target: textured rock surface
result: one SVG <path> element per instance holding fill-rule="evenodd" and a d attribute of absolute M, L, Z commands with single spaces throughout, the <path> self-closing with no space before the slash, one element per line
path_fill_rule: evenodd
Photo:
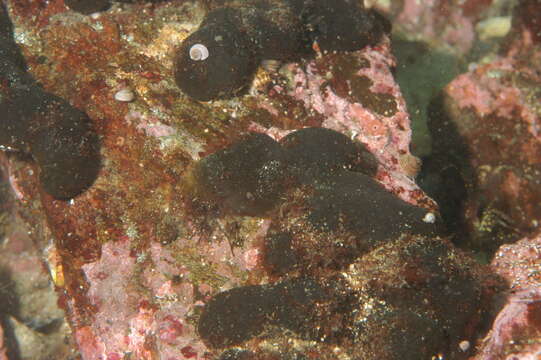
<path fill-rule="evenodd" d="M 477 359 L 534 359 L 540 357 L 539 292 L 541 288 L 539 234 L 541 215 L 541 148 L 540 67 L 541 51 L 538 20 L 532 20 L 531 14 L 541 10 L 541 2 L 528 0 L 520 3 L 514 11 L 513 27 L 501 52 L 470 66 L 470 70 L 454 79 L 445 89 L 442 98 L 433 104 L 431 129 L 437 144 L 433 158 L 428 162 L 428 166 L 438 170 L 443 187 L 434 196 L 442 206 L 443 216 L 459 230 L 462 245 L 479 249 L 492 258 L 491 267 L 507 281 L 512 291 L 502 301 L 506 303 L 494 322 L 488 335 L 479 345 Z"/>
<path fill-rule="evenodd" d="M 537 235 L 532 238 L 524 238 L 514 244 L 501 246 L 491 264 L 495 272 L 508 281 L 512 292 L 507 298 L 507 302 L 493 323 L 491 331 L 483 341 L 479 353 L 474 359 L 479 360 L 484 360 L 506 358 L 521 360 L 541 357 L 541 324 L 539 320 L 541 315 L 541 236 Z"/>
<path fill-rule="evenodd" d="M 459 342 L 466 340 L 473 342 L 487 303 L 500 284 L 445 240 L 392 233 L 384 240 L 344 261 L 333 261 L 326 252 L 329 248 L 338 254 L 372 229 L 358 229 L 339 216 L 332 231 L 303 218 L 302 200 L 310 199 L 311 189 L 282 193 L 286 206 L 270 208 L 264 216 L 250 217 L 219 213 L 208 207 L 195 208 L 186 184 L 186 174 L 202 159 L 234 143 L 250 131 L 264 133 L 279 141 L 296 129 L 317 125 L 336 130 L 363 144 L 379 162 L 374 177 L 394 195 L 435 215 L 436 204 L 412 181 L 421 163 L 409 152 L 411 129 L 405 103 L 391 73 L 395 64 L 387 38 L 378 45 L 348 54 L 320 54 L 314 58 L 282 67 L 278 73 L 259 70 L 249 95 L 234 99 L 199 104 L 178 91 L 172 77 L 173 49 L 195 29 L 205 10 L 195 2 L 175 1 L 157 5 L 144 4 L 116 5 L 94 18 L 68 11 L 61 1 L 7 1 L 17 39 L 33 76 L 48 90 L 88 113 L 101 137 L 103 162 L 99 177 L 88 191 L 69 201 L 57 201 L 39 190 L 34 166 L 17 157 L 2 155 L 20 211 L 33 210 L 33 216 L 25 219 L 32 225 L 34 240 L 55 239 L 48 249 L 48 265 L 83 359 L 196 359 L 291 358 L 352 359 L 365 352 L 368 359 L 412 359 L 442 355 L 451 359 L 462 359 L 471 354 L 459 351 Z M 247 310 L 256 320 L 250 334 L 224 340 L 220 329 L 238 324 L 238 316 L 228 322 L 211 309 L 231 304 Z M 127 87 L 136 94 L 134 102 L 116 102 L 114 94 Z M 352 187 L 337 181 L 315 189 L 328 197 L 334 187 L 350 191 Z M 257 307 L 261 294 L 278 294 L 274 304 Z M 273 260 L 295 248 L 299 254 L 280 264 Z M 327 242 L 302 242 L 305 232 Z M 381 220 L 401 218 L 398 211 L 378 219 L 382 233 Z M 241 345 L 242 349 L 223 349 L 231 344 Z M 217 324 L 217 330 L 208 331 L 208 324 Z"/>
<path fill-rule="evenodd" d="M 3 340 L 0 344 L 0 354 L 4 353 L 11 359 L 37 359 L 64 358 L 69 355 L 73 347 L 73 342 L 69 340 L 71 336 L 64 312 L 57 305 L 58 298 L 42 259 L 46 254 L 46 241 L 42 244 L 44 252 L 37 251 L 29 234 L 33 232 L 25 224 L 34 214 L 31 208 L 22 209 L 17 215 L 14 211 L 17 200 L 9 187 L 9 180 L 7 176 L 3 177 L 6 163 L 1 163 L 0 168 L 0 224 L 0 304 L 0 324 L 5 330 L 2 336 Z M 46 239 L 46 234 L 38 237 L 41 241 Z"/>
<path fill-rule="evenodd" d="M 380 0 L 370 0 L 366 2 L 371 4 L 390 18 L 393 24 L 393 49 L 398 61 L 396 77 L 408 105 L 413 129 L 412 149 L 415 155 L 422 157 L 427 156 L 431 153 L 431 138 L 427 126 L 427 109 L 432 98 L 448 83 L 459 74 L 467 70 L 468 64 L 484 56 L 493 54 L 501 47 L 510 28 L 512 8 L 519 2 L 515 0 L 424 1 L 410 0 L 384 1 Z"/>
<path fill-rule="evenodd" d="M 463 55 L 471 50 L 477 37 L 497 37 L 505 35 L 506 24 L 508 19 L 500 19 L 502 30 L 486 30 L 478 25 L 484 21 L 489 20 L 506 12 L 519 2 L 515 0 L 475 0 L 457 1 L 431 0 L 422 2 L 415 0 L 384 1 L 378 0 L 369 0 L 365 2 L 371 5 L 383 12 L 391 18 L 396 31 L 410 40 L 421 40 L 431 46 L 436 47 L 457 55 Z"/>
<path fill-rule="evenodd" d="M 514 21 L 515 27 L 506 51 L 489 62 L 476 64 L 473 70 L 459 76 L 446 87 L 442 100 L 435 109 L 431 128 L 438 145 L 434 158 L 451 160 L 440 162 L 445 168 L 440 170 L 451 186 L 443 193 L 436 196 L 439 202 L 450 211 L 453 206 L 459 208 L 458 222 L 462 224 L 465 232 L 476 245 L 494 250 L 503 243 L 515 241 L 539 228 L 541 217 L 541 136 L 541 118 L 539 87 L 541 83 L 540 70 L 541 47 L 535 43 L 532 31 L 516 16 Z M 456 199 L 464 198 L 463 204 L 456 204 Z M 516 13 L 520 14 L 525 9 L 518 7 Z M 524 7 L 530 6 L 525 2 Z"/>

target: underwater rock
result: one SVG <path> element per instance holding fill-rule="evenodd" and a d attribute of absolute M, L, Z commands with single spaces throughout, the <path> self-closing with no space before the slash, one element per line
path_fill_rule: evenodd
<path fill-rule="evenodd" d="M 539 344 L 539 334 L 541 330 L 541 325 L 539 321 L 541 314 L 541 293 L 538 286 L 513 292 L 509 295 L 505 305 L 496 318 L 489 333 L 477 355 L 471 359 L 478 360 L 511 359 L 516 360 L 527 360 L 540 358 L 541 350 L 541 344 Z"/>
<path fill-rule="evenodd" d="M 395 34 L 410 41 L 420 41 L 429 45 L 435 50 L 456 56 L 463 56 L 471 50 L 476 40 L 476 26 L 479 22 L 488 18 L 499 12 L 512 6 L 509 2 L 500 0 L 472 0 L 456 2 L 451 2 L 444 0 L 430 0 L 430 4 L 425 3 L 414 0 L 405 0 L 398 2 L 371 1 L 375 8 L 391 20 Z"/>
<path fill-rule="evenodd" d="M 541 345 L 538 340 L 541 329 L 541 324 L 539 320 L 541 315 L 541 274 L 538 270 L 541 265 L 541 232 L 532 236 L 528 236 L 512 244 L 502 245 L 496 253 L 491 263 L 491 267 L 494 272 L 506 280 L 512 290 L 505 294 L 505 304 L 494 320 L 485 340 L 481 343 L 478 353 L 473 359 L 477 360 L 491 360 L 506 356 L 511 356 L 519 360 L 534 359 L 541 354 Z"/>
<path fill-rule="evenodd" d="M 489 313 L 481 307 L 482 302 L 491 300 L 492 292 L 489 285 L 485 285 L 491 276 L 487 271 L 456 249 L 448 242 L 440 238 L 428 238 L 420 236 L 404 236 L 399 241 L 385 244 L 357 260 L 349 269 L 349 283 L 353 289 L 361 289 L 359 303 L 365 305 L 355 313 L 354 325 L 355 343 L 353 354 L 363 354 L 363 359 L 406 359 L 415 360 L 420 358 L 443 357 L 447 359 L 466 359 L 470 354 L 461 350 L 458 345 L 462 340 L 471 340 Z"/>
<path fill-rule="evenodd" d="M 298 60 L 304 55 L 310 54 L 312 44 L 315 40 L 323 51 L 353 51 L 378 42 L 387 28 L 381 24 L 381 18 L 366 10 L 356 1 L 340 0 L 329 3 L 325 0 L 311 1 L 307 2 L 294 0 L 253 0 L 251 1 L 232 1 L 223 6 L 211 11 L 203 21 L 198 30 L 193 33 L 182 43 L 177 52 L 175 63 L 175 80 L 180 89 L 190 96 L 201 101 L 207 101 L 218 98 L 229 98 L 236 95 L 248 86 L 253 77 L 257 66 L 264 60 Z M 206 55 L 201 57 L 199 49 Z"/>
<path fill-rule="evenodd" d="M 541 288 L 541 274 L 535 270 L 541 266 L 541 256 L 539 255 L 541 251 L 541 232 L 531 236 L 527 236 L 512 244 L 507 244 L 503 245 L 499 248 L 491 262 L 491 266 L 495 273 L 499 275 L 507 281 L 512 289 L 517 290 L 533 288 Z M 522 266 L 516 266 L 519 262 Z"/>
<path fill-rule="evenodd" d="M 0 161 L 0 297 L 0 354 L 0 359 L 4 360 L 13 359 L 26 359 L 47 360 L 53 358 L 64 359 L 65 354 L 70 353 L 74 345 L 69 341 L 70 331 L 65 318 L 65 314 L 59 305 L 59 297 L 52 285 L 49 271 L 42 266 L 45 253 L 37 249 L 30 235 L 31 231 L 21 217 L 21 213 L 17 211 L 18 198 L 10 190 L 4 161 Z M 2 335 L 2 326 L 4 330 Z"/>
<path fill-rule="evenodd" d="M 515 32 L 519 34 L 521 30 L 525 30 L 531 36 L 533 41 L 539 46 L 541 45 L 541 22 L 537 16 L 532 16 L 532 14 L 538 14 L 541 9 L 541 2 L 538 0 L 525 0 L 520 3 L 515 10 L 515 16 L 513 17 Z"/>
<path fill-rule="evenodd" d="M 466 339 L 470 340 L 486 313 L 479 308 L 480 301 L 490 297 L 479 281 L 488 274 L 473 262 L 464 258 L 443 239 L 405 236 L 396 242 L 384 244 L 353 263 L 347 272 L 319 280 L 308 278 L 294 278 L 270 285 L 244 286 L 218 293 L 207 302 L 199 320 L 198 331 L 208 345 L 220 349 L 231 346 L 240 346 L 241 348 L 226 350 L 223 354 L 238 354 L 241 350 L 262 353 L 266 343 L 280 343 L 289 330 L 298 338 L 322 344 L 355 344 L 342 352 L 351 356 L 361 353 L 365 359 L 402 359 L 415 360 L 440 355 L 450 359 L 466 359 L 469 354 L 461 350 L 457 344 Z M 332 353 L 321 346 L 320 359 L 332 359 Z"/>
<path fill-rule="evenodd" d="M 4 339 L 4 335 L 2 326 L 0 324 L 0 360 L 8 360 L 7 353 L 7 349 L 5 348 Z"/>
<path fill-rule="evenodd" d="M 494 253 L 501 244 L 513 242 L 538 230 L 541 222 L 541 145 L 539 99 L 541 46 L 533 44 L 531 35 L 516 18 L 506 53 L 491 62 L 475 64 L 469 71 L 456 77 L 444 90 L 442 95 L 431 107 L 430 129 L 435 141 L 434 154 L 427 164 L 427 170 L 435 178 L 441 177 L 438 181 L 441 186 L 435 188 L 433 195 L 440 205 L 447 222 L 453 223 L 466 245 Z M 515 14 L 521 14 L 519 6 Z"/>
<path fill-rule="evenodd" d="M 66 9 L 60 1 L 37 2 L 7 0 L 20 38 L 31 40 L 20 44 L 35 78 L 47 89 L 86 111 L 99 130 L 104 158 L 98 183 L 88 193 L 67 203 L 37 194 L 36 177 L 13 156 L 0 155 L 12 188 L 22 195 L 16 204 L 33 215 L 25 217 L 34 229 L 30 235 L 37 243 L 54 244 L 55 250 L 47 260 L 82 360 L 136 358 L 218 358 L 223 355 L 264 359 L 300 359 L 316 355 L 319 359 L 355 358 L 359 352 L 350 329 L 363 330 L 366 343 L 372 335 L 358 326 L 350 326 L 352 317 L 373 305 L 364 289 L 377 289 L 384 274 L 395 274 L 398 268 L 394 262 L 373 279 L 363 278 L 364 268 L 354 279 L 366 281 L 352 292 L 340 284 L 351 274 L 350 267 L 305 269 L 312 251 L 321 254 L 316 247 L 304 247 L 306 254 L 299 254 L 271 272 L 264 263 L 266 237 L 283 221 L 291 219 L 291 237 L 311 229 L 308 221 L 295 224 L 291 207 L 281 209 L 284 199 L 280 196 L 266 212 L 251 216 L 212 210 L 223 203 L 215 197 L 190 202 L 210 211 L 199 213 L 184 201 L 193 195 L 184 184 L 185 177 L 209 157 L 251 131 L 269 134 L 275 141 L 261 140 L 261 148 L 288 150 L 279 142 L 286 134 L 308 126 L 332 128 L 368 148 L 378 159 L 377 177 L 396 196 L 435 211 L 435 206 L 401 169 L 402 158 L 408 155 L 410 128 L 406 108 L 392 75 L 393 59 L 387 42 L 354 53 L 324 54 L 303 64 L 289 64 L 288 82 L 279 80 L 283 89 L 263 87 L 260 95 L 222 102 L 200 103 L 179 95 L 171 76 L 171 55 L 175 46 L 195 28 L 205 12 L 200 1 L 174 1 L 151 7 L 139 4 L 101 13 L 99 19 L 86 18 Z M 208 347 L 196 329 L 205 304 L 221 292 L 248 286 L 275 286 L 300 278 L 312 279 L 283 291 L 281 297 L 287 300 L 259 335 L 228 349 Z M 311 300 L 306 291 L 312 283 L 336 288 L 328 302 Z M 138 94 L 132 103 L 119 103 L 113 95 L 127 86 Z M 424 329 L 399 334 L 405 343 L 420 344 Z M 351 78 L 368 77 L 354 97 L 347 94 Z M 388 258 L 383 251 L 369 263 L 362 253 L 357 260 L 367 268 Z M 330 157 L 332 165 L 346 162 L 346 167 L 360 172 L 346 155 L 336 162 Z M 273 265 L 289 245 L 277 245 Z M 372 339 L 383 346 L 390 341 L 390 335 Z M 403 287 L 403 278 L 396 276 L 392 284 Z M 363 106 L 365 97 L 373 100 L 374 107 Z M 454 275 L 452 270 L 439 278 L 443 282 Z M 253 152 L 264 159 L 267 155 L 256 148 Z M 299 192 L 299 187 L 286 184 L 286 189 Z M 374 327 L 386 324 L 375 317 Z M 344 171 L 339 164 L 332 173 Z M 308 80 L 299 77 L 304 70 Z"/>
<path fill-rule="evenodd" d="M 279 208 L 278 220 L 280 225 L 276 225 L 265 241 L 263 257 L 264 264 L 272 274 L 285 274 L 302 263 L 306 269 L 319 268 L 344 268 L 359 256 L 386 241 L 391 241 L 403 234 L 412 234 L 434 236 L 443 233 L 443 226 L 437 213 L 408 203 L 399 198 L 365 173 L 375 173 L 376 162 L 362 145 L 333 130 L 317 128 L 307 128 L 292 132 L 278 143 L 267 135 L 256 133 L 251 134 L 230 146 L 206 157 L 196 163 L 185 179 L 191 200 L 189 206 L 213 213 L 212 208 L 219 208 L 218 216 L 228 215 L 271 216 L 270 209 Z M 300 226 L 304 231 L 294 230 Z"/>
<path fill-rule="evenodd" d="M 252 352 L 244 350 L 238 349 L 229 349 L 225 351 L 219 356 L 218 360 L 252 360 L 254 356 Z"/>
<path fill-rule="evenodd" d="M 190 208 L 200 208 L 205 213 L 213 214 L 212 208 L 219 208 L 217 215 L 222 217 L 227 214 L 255 216 L 270 216 L 269 211 L 279 206 L 278 227 L 273 229 L 274 234 L 266 238 L 264 252 L 264 263 L 270 272 L 276 274 L 286 273 L 301 263 L 307 268 L 343 268 L 359 256 L 386 241 L 391 241 L 403 234 L 420 234 L 433 236 L 442 233 L 443 227 L 437 213 L 405 202 L 387 190 L 374 179 L 363 173 L 375 173 L 375 161 L 362 145 L 333 130 L 317 128 L 307 128 L 290 133 L 278 143 L 267 135 L 254 133 L 226 148 L 208 156 L 196 163 L 185 178 L 186 187 L 191 199 Z M 303 231 L 295 231 L 300 225 Z"/>

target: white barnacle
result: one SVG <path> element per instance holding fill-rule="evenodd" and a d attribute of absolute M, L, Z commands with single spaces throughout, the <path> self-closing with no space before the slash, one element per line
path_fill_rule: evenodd
<path fill-rule="evenodd" d="M 209 52 L 206 46 L 202 44 L 195 44 L 190 48 L 189 52 L 190 58 L 195 61 L 200 61 L 204 60 L 209 57 Z"/>

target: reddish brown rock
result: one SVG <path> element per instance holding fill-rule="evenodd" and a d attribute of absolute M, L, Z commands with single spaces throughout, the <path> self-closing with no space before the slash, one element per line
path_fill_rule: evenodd
<path fill-rule="evenodd" d="M 450 1 L 443 0 L 415 1 L 417 0 L 385 1 L 372 0 L 367 2 L 373 5 L 392 19 L 393 27 L 396 33 L 412 41 L 422 41 L 437 49 L 459 56 L 466 54 L 471 50 L 476 38 L 476 25 L 482 20 L 495 15 L 494 12 L 503 7 L 504 1 L 484 0 Z"/>
<path fill-rule="evenodd" d="M 541 236 L 539 235 L 522 239 L 514 244 L 502 246 L 497 252 L 491 264 L 492 269 L 510 284 L 510 292 L 507 297 L 506 304 L 495 319 L 490 332 L 480 345 L 480 350 L 474 360 L 516 359 L 520 360 L 535 359 L 541 356 L 541 344 L 539 340 L 541 335 L 541 274 L 539 270 L 541 266 Z"/>
<path fill-rule="evenodd" d="M 494 256 L 490 265 L 494 272 L 506 280 L 510 288 L 509 292 L 501 294 L 503 306 L 486 337 L 477 346 L 476 360 L 522 359 L 536 359 L 541 355 L 539 318 L 540 288 L 539 266 L 541 261 L 539 231 L 541 215 L 541 115 L 539 89 L 541 82 L 541 48 L 537 42 L 536 20 L 532 20 L 531 12 L 539 3 L 535 1 L 524 1 L 516 8 L 513 21 L 513 29 L 503 50 L 489 61 L 470 66 L 470 71 L 459 76 L 446 87 L 441 99 L 433 104 L 431 129 L 437 140 L 434 157 L 428 164 L 437 168 L 436 162 L 440 161 L 439 173 L 446 192 L 435 195 L 443 210 L 443 214 L 457 227 L 464 246 L 471 246 Z"/>
<path fill-rule="evenodd" d="M 541 344 L 539 340 L 541 333 L 541 325 L 539 321 L 541 313 L 541 295 L 538 287 L 522 290 L 509 296 L 506 305 L 496 318 L 493 324 L 492 329 L 488 335 L 484 340 L 478 353 L 473 359 L 478 360 L 497 360 L 502 359 L 525 360 L 538 359 L 541 355 Z"/>
<path fill-rule="evenodd" d="M 486 246 L 494 251 L 502 243 L 514 241 L 538 229 L 541 219 L 541 115 L 538 89 L 541 83 L 540 70 L 541 48 L 533 43 L 532 33 L 517 25 L 505 52 L 490 62 L 477 64 L 470 71 L 459 76 L 445 88 L 442 102 L 435 104 L 432 118 L 431 129 L 436 139 L 435 158 L 445 159 L 441 173 L 452 183 L 454 178 L 458 180 L 438 199 L 442 207 L 457 207 L 464 230 L 477 246 Z M 466 198 L 464 204 L 454 204 L 461 196 Z"/>

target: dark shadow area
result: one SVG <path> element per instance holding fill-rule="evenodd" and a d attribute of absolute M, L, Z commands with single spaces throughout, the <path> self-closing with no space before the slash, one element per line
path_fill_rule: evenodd
<path fill-rule="evenodd" d="M 16 297 L 15 285 L 12 280 L 10 270 L 4 267 L 0 263 L 0 324 L 4 332 L 4 340 L 7 351 L 7 355 L 10 360 L 18 360 L 21 358 L 18 344 L 15 335 L 14 330 L 7 320 L 7 316 L 13 316 L 19 312 L 19 302 L 17 296 Z"/>
<path fill-rule="evenodd" d="M 459 247 L 475 251 L 485 261 L 489 261 L 500 246 L 505 243 L 512 243 L 528 233 L 514 227 L 506 214 L 510 211 L 504 201 L 498 201 L 498 197 L 493 195 L 495 190 L 490 189 L 490 184 L 480 185 L 477 177 L 482 175 L 482 167 L 475 168 L 471 166 L 476 154 L 472 154 L 465 139 L 461 135 L 456 125 L 446 112 L 443 95 L 439 95 L 430 104 L 428 111 L 428 125 L 433 141 L 433 149 L 431 155 L 424 158 L 422 169 L 417 179 L 419 186 L 438 203 L 444 221 L 449 231 L 453 236 L 453 242 Z M 497 190 L 500 179 L 494 175 L 493 188 Z"/>
<path fill-rule="evenodd" d="M 473 170 L 469 164 L 470 153 L 466 144 L 453 123 L 444 110 L 442 95 L 438 95 L 430 104 L 428 108 L 428 127 L 433 140 L 433 146 L 431 155 L 423 159 L 423 166 L 417 178 L 417 182 L 422 189 L 438 203 L 443 220 L 448 230 L 452 234 L 455 244 L 461 247 L 468 247 L 470 234 L 464 221 L 463 215 L 464 205 L 468 195 L 468 189 L 475 188 Z"/>

